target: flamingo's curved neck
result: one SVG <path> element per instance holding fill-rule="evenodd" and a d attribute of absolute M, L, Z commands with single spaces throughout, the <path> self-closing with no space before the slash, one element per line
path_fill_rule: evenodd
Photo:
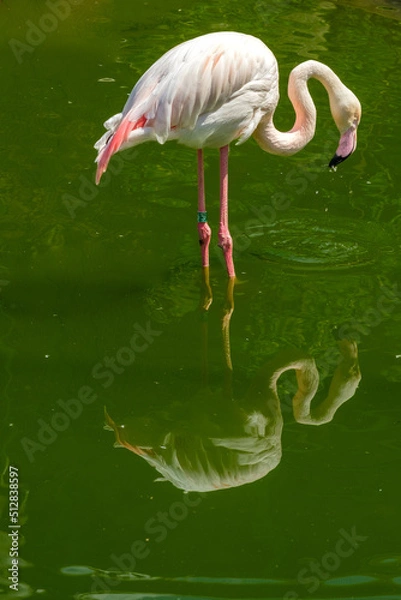
<path fill-rule="evenodd" d="M 307 83 L 310 78 L 314 78 L 320 81 L 328 92 L 332 114 L 335 109 L 338 99 L 344 86 L 341 81 L 329 67 L 317 61 L 309 60 L 295 67 L 290 74 L 288 85 L 288 95 L 296 114 L 295 124 L 290 131 L 282 132 L 276 129 L 273 120 L 273 113 L 265 115 L 262 119 L 254 134 L 255 139 L 261 148 L 269 153 L 283 155 L 291 155 L 301 150 L 314 137 L 316 122 L 316 108 L 309 92 Z"/>

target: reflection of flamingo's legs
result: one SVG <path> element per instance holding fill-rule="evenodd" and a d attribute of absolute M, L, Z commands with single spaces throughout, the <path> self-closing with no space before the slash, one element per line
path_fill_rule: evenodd
<path fill-rule="evenodd" d="M 230 323 L 234 308 L 234 293 L 235 277 L 230 277 L 227 282 L 226 301 L 223 311 L 222 324 L 222 333 L 223 349 L 226 369 L 225 370 L 226 374 L 225 379 L 225 396 L 231 401 L 233 396 L 232 387 L 232 375 L 233 369 L 231 356 L 230 335 Z"/>
<path fill-rule="evenodd" d="M 234 308 L 234 287 L 236 279 L 234 277 L 230 277 L 227 282 L 226 296 L 222 320 L 222 336 L 224 360 L 225 360 L 226 382 L 225 388 L 227 393 L 231 396 L 232 372 L 233 368 L 232 364 L 230 342 L 230 323 Z M 201 300 L 202 322 L 202 359 L 203 385 L 207 387 L 208 381 L 207 351 L 208 339 L 208 329 L 207 316 L 208 310 L 212 302 L 212 294 L 209 277 L 209 267 L 203 269 L 202 287 L 203 287 Z"/>
<path fill-rule="evenodd" d="M 234 292 L 235 278 L 231 277 L 227 282 L 226 299 L 226 303 L 224 308 L 222 323 L 223 348 L 225 360 L 227 368 L 231 371 L 233 370 L 232 364 L 230 344 L 230 325 L 231 317 L 233 313 L 234 309 Z"/>
<path fill-rule="evenodd" d="M 203 267 L 202 274 L 202 288 L 201 309 L 204 311 L 208 311 L 213 300 L 212 289 L 211 290 L 209 267 Z"/>
<path fill-rule="evenodd" d="M 202 269 L 202 281 L 201 304 L 200 308 L 201 310 L 201 335 L 202 345 L 201 349 L 202 371 L 202 384 L 205 389 L 208 385 L 208 311 L 213 300 L 211 287 L 210 284 L 210 278 L 209 267 L 207 266 Z"/>
<path fill-rule="evenodd" d="M 203 388 L 207 388 L 208 384 L 208 316 L 207 307 L 202 311 L 201 316 L 202 321 L 201 324 L 201 337 L 202 345 L 201 350 L 202 372 L 202 384 Z"/>

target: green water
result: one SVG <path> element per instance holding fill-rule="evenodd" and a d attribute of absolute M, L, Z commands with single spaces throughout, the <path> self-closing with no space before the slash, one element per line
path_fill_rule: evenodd
<path fill-rule="evenodd" d="M 200 2 L 185 0 L 45 2 L 3 0 L 0 4 L 1 143 L 0 202 L 1 501 L 0 576 L 4 598 L 86 599 L 295 598 L 401 598 L 400 474 L 401 390 L 401 171 L 399 167 L 401 128 L 401 7 L 399 2 L 285 0 Z M 286 78 L 295 64 L 310 57 L 329 64 L 361 100 L 363 111 L 356 153 L 335 172 L 326 169 L 338 139 L 323 88 L 310 85 L 318 107 L 317 135 L 304 151 L 291 159 L 267 155 L 252 141 L 230 150 L 230 218 L 238 277 L 229 332 L 222 333 L 222 316 L 227 313 L 227 278 L 216 243 L 218 219 L 218 153 L 206 151 L 206 186 L 210 224 L 214 232 L 210 272 L 213 301 L 207 313 L 200 308 L 204 295 L 196 228 L 196 152 L 174 144 L 148 144 L 113 159 L 109 176 L 95 189 L 93 144 L 103 133 L 102 122 L 122 108 L 128 92 L 143 71 L 165 51 L 184 39 L 218 30 L 238 30 L 261 37 L 277 55 L 281 76 L 281 100 L 275 123 L 283 130 L 292 127 L 292 110 L 286 95 Z M 251 415 L 266 398 L 266 383 L 284 356 L 313 357 L 321 377 L 315 406 L 326 397 L 336 368 L 339 389 L 351 386 L 350 399 L 336 412 L 332 421 L 316 427 L 295 420 L 290 401 L 297 388 L 294 371 L 282 375 L 278 387 L 281 405 L 272 396 L 267 413 L 266 465 L 252 483 L 228 485 L 235 472 L 228 467 L 219 481 L 225 487 L 214 492 L 184 491 L 170 482 L 154 482 L 161 474 L 137 453 L 114 448 L 115 434 L 104 429 L 105 410 L 127 444 L 150 449 L 166 445 L 166 432 L 175 433 L 181 451 L 189 454 L 206 439 L 239 439 L 241 413 Z M 9 588 L 11 531 L 18 532 L 18 592 Z M 13 467 L 18 469 L 19 530 L 10 528 L 8 492 L 15 488 Z M 348 357 L 339 363 L 338 337 L 346 337 Z M 215 460 L 231 460 L 232 451 L 211 449 Z M 229 340 L 233 372 L 227 372 Z"/>

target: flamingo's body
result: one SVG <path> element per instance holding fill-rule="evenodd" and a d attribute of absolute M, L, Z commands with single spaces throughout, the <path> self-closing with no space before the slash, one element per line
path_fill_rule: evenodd
<path fill-rule="evenodd" d="M 252 36 L 233 32 L 220 32 L 205 35 L 183 43 L 170 50 L 149 68 L 134 87 L 122 112 L 110 118 L 105 124 L 107 131 L 94 147 L 98 150 L 96 182 L 99 183 L 112 155 L 119 151 L 144 142 L 153 140 L 162 144 L 171 139 L 198 150 L 198 227 L 204 267 L 208 266 L 208 249 L 211 232 L 207 222 L 204 192 L 203 165 L 203 147 L 220 148 L 221 172 L 220 200 L 221 206 L 219 242 L 224 251 L 229 277 L 235 276 L 232 254 L 232 241 L 228 228 L 227 185 L 228 163 L 228 145 L 235 140 L 239 144 L 244 142 L 253 134 L 261 148 L 273 154 L 291 155 L 304 147 L 315 134 L 316 110 L 307 88 L 307 81 L 311 76 L 319 79 L 328 91 L 332 115 L 341 134 L 340 144 L 330 166 L 336 165 L 352 153 L 356 145 L 356 130 L 359 123 L 361 110 L 358 99 L 328 67 L 316 61 L 307 61 L 295 68 L 290 75 L 288 92 L 296 113 L 295 126 L 285 134 L 276 130 L 273 123 L 273 115 L 279 99 L 277 62 L 273 54 L 262 41 Z"/>

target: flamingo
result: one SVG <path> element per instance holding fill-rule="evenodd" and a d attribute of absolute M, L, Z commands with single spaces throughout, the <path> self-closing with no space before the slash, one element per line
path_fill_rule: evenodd
<path fill-rule="evenodd" d="M 260 147 L 268 153 L 287 156 L 298 152 L 314 137 L 316 122 L 316 109 L 306 83 L 311 77 L 319 80 L 327 90 L 332 116 L 341 136 L 337 151 L 328 166 L 335 167 L 353 153 L 356 146 L 357 130 L 361 115 L 361 105 L 354 93 L 344 85 L 337 75 L 326 64 L 313 60 L 304 61 L 291 71 L 288 83 L 288 95 L 296 114 L 294 127 L 286 132 L 280 132 L 274 127 L 273 117 L 279 98 L 277 61 L 270 49 L 259 39 L 251 35 L 234 32 L 216 32 L 200 36 L 175 46 L 155 62 L 142 76 L 134 87 L 121 113 L 112 116 L 104 125 L 107 131 L 94 146 L 98 151 L 96 181 L 98 185 L 113 153 L 149 141 L 156 141 L 161 144 L 173 140 L 197 150 L 198 170 L 198 232 L 204 270 L 208 270 L 211 229 L 207 221 L 205 195 L 203 149 L 207 147 L 218 148 L 220 152 L 220 217 L 218 240 L 224 254 L 228 276 L 234 279 L 233 244 L 228 225 L 228 160 L 229 144 L 235 140 L 237 145 L 244 143 L 252 134 Z"/>

